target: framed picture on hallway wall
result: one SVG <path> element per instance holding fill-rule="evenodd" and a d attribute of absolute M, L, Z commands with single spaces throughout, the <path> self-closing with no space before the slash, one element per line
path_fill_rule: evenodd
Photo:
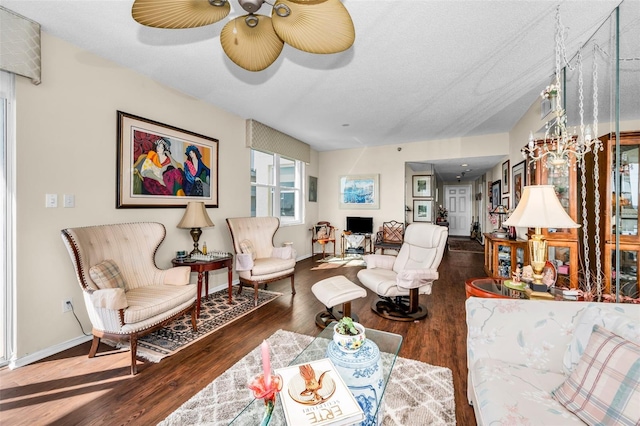
<path fill-rule="evenodd" d="M 526 184 L 525 160 L 524 160 L 513 166 L 512 171 L 512 208 L 516 208 L 521 198 L 523 189 Z"/>
<path fill-rule="evenodd" d="M 509 194 L 510 180 L 510 161 L 508 160 L 502 164 L 502 193 L 505 194 Z"/>
<path fill-rule="evenodd" d="M 412 193 L 413 197 L 423 197 L 427 198 L 432 197 L 431 184 L 431 175 L 413 175 L 413 189 Z"/>
<path fill-rule="evenodd" d="M 501 202 L 501 180 L 497 180 L 492 183 L 491 191 L 492 197 L 491 203 L 492 207 L 492 210 L 499 206 Z"/>
<path fill-rule="evenodd" d="M 433 210 L 433 200 L 413 200 L 413 222 L 432 222 Z"/>
<path fill-rule="evenodd" d="M 118 111 L 117 118 L 117 208 L 148 208 L 152 207 L 171 208 L 184 208 L 189 201 L 201 201 L 208 207 L 218 207 L 218 140 L 144 118 Z"/>

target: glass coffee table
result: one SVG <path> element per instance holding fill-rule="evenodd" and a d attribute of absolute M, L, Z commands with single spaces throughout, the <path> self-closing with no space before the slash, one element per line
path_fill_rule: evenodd
<path fill-rule="evenodd" d="M 381 355 L 384 385 L 385 391 L 395 362 L 402 343 L 402 336 L 400 335 L 372 329 L 366 329 L 366 338 L 376 344 L 380 351 Z M 288 364 L 291 365 L 306 363 L 327 357 L 327 348 L 333 337 L 333 323 L 331 323 L 299 354 Z M 263 399 L 253 399 L 234 419 L 230 424 L 235 425 L 240 425 L 259 424 L 263 416 L 265 409 Z M 286 425 L 285 419 L 280 399 L 277 397 L 274 412 L 269 425 L 274 426 Z M 378 400 L 378 407 L 383 407 L 383 405 Z M 380 398 L 382 399 L 384 395 L 384 390 Z"/>

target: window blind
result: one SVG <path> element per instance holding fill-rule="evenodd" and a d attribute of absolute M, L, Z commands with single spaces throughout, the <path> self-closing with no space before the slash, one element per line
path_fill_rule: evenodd
<path fill-rule="evenodd" d="M 40 25 L 1 6 L 0 7 L 0 69 L 15 74 L 30 78 L 35 85 L 40 84 L 41 80 L 41 42 Z"/>
<path fill-rule="evenodd" d="M 310 163 L 310 146 L 303 142 L 290 136 L 252 119 L 246 120 L 246 145 L 253 149 L 278 154 L 287 158 L 302 161 L 306 163 Z"/>

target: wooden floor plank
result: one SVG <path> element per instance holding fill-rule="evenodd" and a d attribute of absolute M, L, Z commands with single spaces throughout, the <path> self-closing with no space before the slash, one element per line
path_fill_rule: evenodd
<path fill-rule="evenodd" d="M 279 298 L 157 364 L 139 360 L 137 376 L 129 376 L 129 352 L 123 352 L 87 358 L 90 342 L 75 347 L 36 363 L 13 370 L 0 369 L 0 423 L 8 425 L 33 424 L 90 425 L 151 425 L 159 422 L 276 331 L 282 329 L 314 336 L 320 331 L 314 323 L 315 314 L 324 308 L 311 291 L 311 286 L 319 280 L 336 275 L 342 275 L 359 284 L 356 275 L 360 267 L 342 267 L 333 269 L 311 270 L 318 263 L 311 259 L 305 259 L 296 265 L 295 279 L 297 295 L 291 296 L 289 279 L 270 284 L 268 289 L 284 293 Z M 475 425 L 474 414 L 466 399 L 467 368 L 466 363 L 465 284 L 466 278 L 483 275 L 483 254 L 459 252 L 446 252 L 439 269 L 441 278 L 433 285 L 433 294 L 420 296 L 421 303 L 426 305 L 429 313 L 427 318 L 418 322 L 393 322 L 375 315 L 369 308 L 375 297 L 369 290 L 367 297 L 353 301 L 352 308 L 365 326 L 404 335 L 400 356 L 450 368 L 453 372 L 457 425 Z M 109 350 L 108 346 L 101 346 L 100 351 Z"/>

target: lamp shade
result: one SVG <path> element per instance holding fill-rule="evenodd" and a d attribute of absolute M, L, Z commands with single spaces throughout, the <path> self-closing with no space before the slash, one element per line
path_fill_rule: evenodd
<path fill-rule="evenodd" d="M 207 213 L 205 206 L 203 202 L 188 202 L 185 212 L 181 220 L 177 226 L 179 228 L 201 228 L 214 226 L 214 225 Z"/>
<path fill-rule="evenodd" d="M 553 185 L 534 185 L 532 186 L 525 186 L 522 196 L 515 210 L 507 220 L 502 224 L 507 226 L 536 228 L 576 228 L 580 227 L 566 212 L 556 195 Z"/>
<path fill-rule="evenodd" d="M 501 215 L 505 214 L 505 215 L 509 213 L 507 208 L 503 205 L 499 205 L 490 213 L 495 214 Z"/>

